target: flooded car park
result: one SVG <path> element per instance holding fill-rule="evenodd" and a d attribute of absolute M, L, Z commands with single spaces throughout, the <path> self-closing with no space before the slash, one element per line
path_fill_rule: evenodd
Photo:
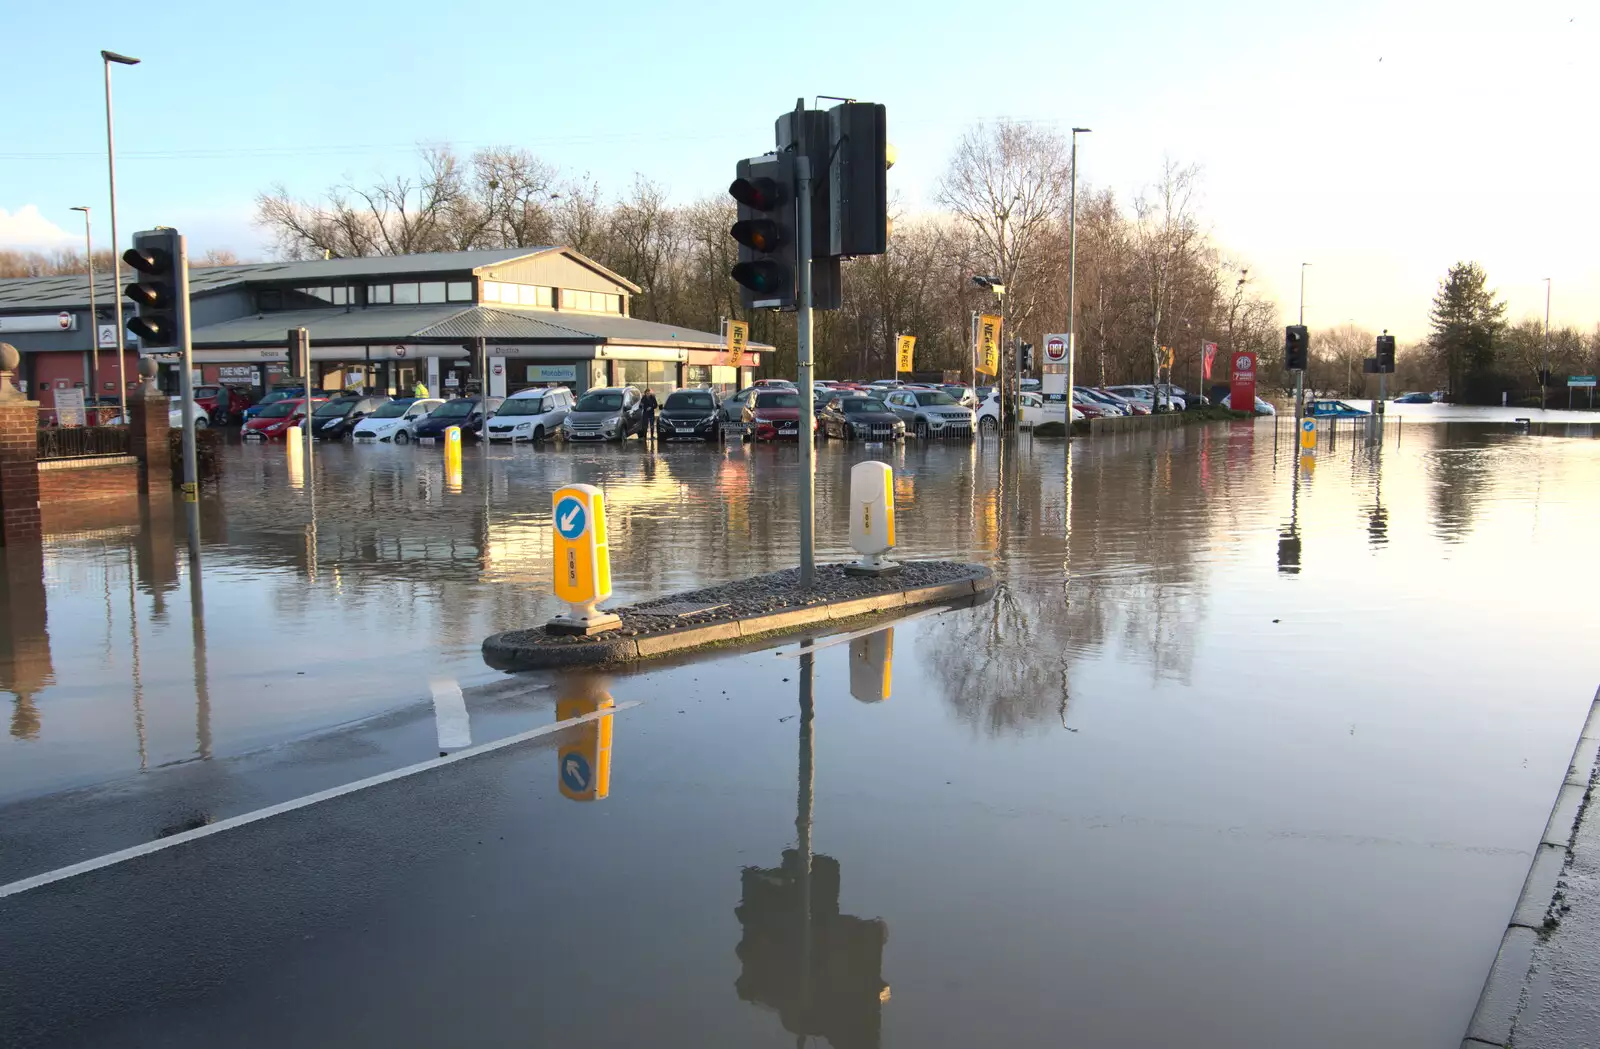
<path fill-rule="evenodd" d="M 225 1028 L 235 1044 L 635 1042 L 951 1046 L 984 1043 L 1452 1046 L 1459 1040 L 1595 686 L 1593 597 L 1552 569 L 1587 556 L 1600 497 L 1600 446 L 1588 427 L 1524 436 L 1497 422 L 1395 427 L 1378 447 L 1340 430 L 1303 466 L 1289 425 L 1269 420 L 1077 441 L 943 442 L 818 446 L 818 558 L 847 558 L 842 514 L 850 466 L 869 457 L 894 466 L 900 556 L 991 563 L 1002 583 L 992 603 L 925 616 L 842 643 L 785 641 L 591 679 L 492 674 L 477 651 L 485 635 L 550 617 L 550 491 L 576 481 L 607 494 L 616 604 L 784 567 L 795 560 L 794 445 L 473 446 L 453 484 L 437 448 L 321 445 L 307 477 L 278 445 L 229 446 L 221 485 L 204 499 L 201 573 L 190 576 L 180 515 L 146 504 L 127 522 L 49 538 L 37 566 L 6 553 L 11 592 L 1 669 L 13 709 L 0 775 L 0 847 L 10 880 L 133 844 L 438 755 L 430 680 L 460 683 L 473 744 L 552 725 L 562 703 L 609 696 L 606 796 L 574 805 L 562 760 L 571 729 L 1 900 L 0 919 L 25 932 L 0 948 L 3 989 L 39 1045 L 120 1036 L 195 1045 Z M 117 976 L 143 935 L 172 941 L 167 970 Z M 73 1017 L 53 1019 L 41 987 L 77 980 Z M 180 890 L 192 909 L 152 933 L 149 908 Z M 121 898 L 121 917 L 90 929 L 93 901 Z"/>

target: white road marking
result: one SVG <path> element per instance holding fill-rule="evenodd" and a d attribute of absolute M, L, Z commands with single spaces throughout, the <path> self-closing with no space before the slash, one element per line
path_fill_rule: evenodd
<path fill-rule="evenodd" d="M 470 719 L 459 683 L 453 679 L 436 678 L 429 681 L 434 708 L 438 741 L 438 747 L 441 752 L 471 747 Z"/>
<path fill-rule="evenodd" d="M 892 627 L 951 610 L 951 606 L 941 606 L 911 614 L 868 628 L 832 637 L 809 646 L 792 649 L 781 649 L 771 654 L 779 658 L 794 658 L 879 632 Z"/>
<path fill-rule="evenodd" d="M 0 899 L 127 861 L 319 803 L 512 746 L 639 706 L 641 701 L 627 701 L 595 712 L 543 726 L 441 757 L 425 761 L 226 819 L 206 826 L 135 846 L 0 886 Z"/>

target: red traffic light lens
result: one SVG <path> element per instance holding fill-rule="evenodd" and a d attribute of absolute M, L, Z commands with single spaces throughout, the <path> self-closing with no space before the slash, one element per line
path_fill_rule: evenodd
<path fill-rule="evenodd" d="M 763 219 L 737 221 L 731 228 L 730 233 L 737 242 L 760 252 L 769 253 L 773 252 L 787 240 L 786 231 L 775 221 Z"/>
<path fill-rule="evenodd" d="M 752 178 L 737 178 L 730 184 L 729 193 L 738 202 L 759 211 L 772 211 L 783 203 L 783 189 L 774 179 L 764 177 Z"/>

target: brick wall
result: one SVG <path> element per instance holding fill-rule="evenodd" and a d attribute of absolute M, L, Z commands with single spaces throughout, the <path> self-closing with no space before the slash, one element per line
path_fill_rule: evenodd
<path fill-rule="evenodd" d="M 136 495 L 139 490 L 139 463 L 131 456 L 112 456 L 100 458 L 77 460 L 52 460 L 39 464 L 39 501 L 42 506 Z"/>
<path fill-rule="evenodd" d="M 36 463 L 38 402 L 29 400 L 0 402 L 0 545 L 37 542 L 41 534 L 38 475 Z"/>

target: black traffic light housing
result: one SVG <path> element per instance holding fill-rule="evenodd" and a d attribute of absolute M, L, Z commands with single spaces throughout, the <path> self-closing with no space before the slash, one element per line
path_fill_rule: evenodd
<path fill-rule="evenodd" d="M 1379 372 L 1387 374 L 1395 372 L 1396 345 L 1396 340 L 1393 335 L 1383 334 L 1376 337 L 1376 358 Z"/>
<path fill-rule="evenodd" d="M 793 154 L 780 153 L 740 161 L 729 191 L 738 204 L 738 219 L 729 231 L 739 245 L 738 260 L 730 274 L 741 287 L 741 301 L 746 310 L 758 308 L 794 309 L 797 290 L 797 259 L 795 162 Z"/>
<path fill-rule="evenodd" d="M 138 275 L 138 280 L 125 286 L 125 295 L 138 306 L 138 314 L 126 322 L 126 329 L 136 335 L 143 347 L 182 347 L 187 336 L 183 329 L 187 314 L 187 267 L 181 235 L 174 228 L 135 232 L 132 246 L 121 257 Z"/>
<path fill-rule="evenodd" d="M 1285 370 L 1302 371 L 1306 370 L 1309 360 L 1309 332 L 1305 325 L 1291 325 L 1286 327 L 1285 350 Z"/>
<path fill-rule="evenodd" d="M 849 102 L 834 107 L 827 113 L 831 161 L 827 172 L 829 225 L 825 254 L 838 257 L 883 254 L 887 251 L 888 220 L 887 171 L 891 163 L 886 127 L 886 107 L 882 104 Z"/>
<path fill-rule="evenodd" d="M 1023 371 L 1032 371 L 1034 367 L 1034 348 L 1032 343 L 1025 342 L 1021 344 L 1022 364 Z"/>

